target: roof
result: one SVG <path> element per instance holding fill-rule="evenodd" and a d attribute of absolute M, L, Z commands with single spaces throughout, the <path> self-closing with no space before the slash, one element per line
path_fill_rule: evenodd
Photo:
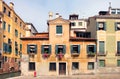
<path fill-rule="evenodd" d="M 106 15 L 97 15 L 93 16 L 93 18 L 97 18 L 104 19 L 120 19 L 120 14 L 110 14 Z M 90 16 L 90 18 L 91 18 L 91 17 Z"/>
<path fill-rule="evenodd" d="M 88 38 L 76 37 L 70 37 L 70 41 L 96 41 L 98 39 L 92 38 Z"/>
<path fill-rule="evenodd" d="M 47 36 L 32 36 L 28 37 L 22 37 L 21 40 L 49 40 L 49 37 Z"/>

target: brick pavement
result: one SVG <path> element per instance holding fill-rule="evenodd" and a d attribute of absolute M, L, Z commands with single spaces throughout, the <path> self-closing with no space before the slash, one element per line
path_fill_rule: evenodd
<path fill-rule="evenodd" d="M 81 75 L 67 76 L 39 76 L 35 77 L 31 76 L 22 76 L 10 78 L 7 79 L 120 79 L 120 74 L 101 74 L 99 75 Z"/>

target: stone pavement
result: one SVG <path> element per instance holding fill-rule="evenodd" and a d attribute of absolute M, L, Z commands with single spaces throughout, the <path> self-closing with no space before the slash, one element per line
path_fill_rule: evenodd
<path fill-rule="evenodd" d="M 35 77 L 31 76 L 21 76 L 17 77 L 7 78 L 8 79 L 120 79 L 120 74 L 102 74 L 98 75 L 80 75 L 66 76 L 39 76 Z"/>

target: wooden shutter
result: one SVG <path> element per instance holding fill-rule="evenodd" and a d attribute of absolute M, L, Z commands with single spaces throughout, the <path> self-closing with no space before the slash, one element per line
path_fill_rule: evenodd
<path fill-rule="evenodd" d="M 80 45 L 78 45 L 78 53 L 80 53 Z"/>
<path fill-rule="evenodd" d="M 89 45 L 87 45 L 87 53 L 89 53 Z"/>
<path fill-rule="evenodd" d="M 51 53 L 51 45 L 49 45 L 49 53 Z"/>
<path fill-rule="evenodd" d="M 114 26 L 115 24 L 115 31 L 117 31 L 117 22 L 115 22 Z"/>
<path fill-rule="evenodd" d="M 94 53 L 96 53 L 96 45 L 94 45 Z"/>
<path fill-rule="evenodd" d="M 35 45 L 35 52 L 37 55 L 37 45 Z"/>
<path fill-rule="evenodd" d="M 44 52 L 44 45 L 41 45 L 41 54 L 45 53 Z"/>
<path fill-rule="evenodd" d="M 58 45 L 56 45 L 55 48 L 55 53 L 58 54 Z"/>
<path fill-rule="evenodd" d="M 106 26 L 106 22 L 104 22 L 104 28 L 105 32 L 107 27 Z"/>
<path fill-rule="evenodd" d="M 29 55 L 30 51 L 30 45 L 27 45 L 27 52 Z"/>
<path fill-rule="evenodd" d="M 66 45 L 63 45 L 63 52 L 65 55 L 66 51 Z"/>
<path fill-rule="evenodd" d="M 70 48 L 72 54 L 73 52 L 73 45 L 70 45 Z"/>

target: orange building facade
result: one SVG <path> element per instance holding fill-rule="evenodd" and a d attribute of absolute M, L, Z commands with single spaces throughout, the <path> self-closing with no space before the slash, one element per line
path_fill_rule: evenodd
<path fill-rule="evenodd" d="M 96 67 L 96 39 L 95 39 L 88 37 L 78 37 L 77 38 L 76 33 L 79 34 L 79 32 L 75 31 L 74 34 L 74 36 L 71 36 L 71 32 L 70 21 L 62 18 L 63 17 L 57 17 L 57 18 L 50 20 L 49 19 L 47 23 L 48 25 L 48 32 L 44 33 L 35 33 L 34 36 L 29 37 L 25 37 L 21 38 L 23 46 L 22 49 L 21 69 L 21 74 L 24 75 L 33 75 L 35 71 L 37 74 L 38 75 L 68 75 L 87 74 L 93 74 L 97 71 L 95 71 Z"/>

